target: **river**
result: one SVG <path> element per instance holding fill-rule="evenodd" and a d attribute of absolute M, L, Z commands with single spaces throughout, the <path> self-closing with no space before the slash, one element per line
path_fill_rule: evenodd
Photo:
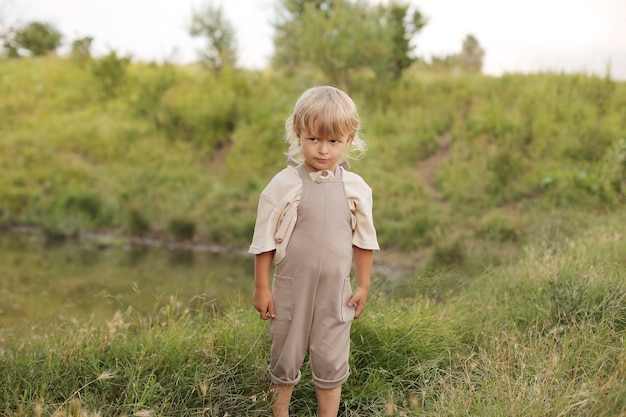
<path fill-rule="evenodd" d="M 131 309 L 142 315 L 151 315 L 173 299 L 184 305 L 201 297 L 221 308 L 236 303 L 250 307 L 253 288 L 253 257 L 242 251 L 225 251 L 215 247 L 199 245 L 194 246 L 169 244 L 155 241 L 132 241 L 106 236 L 88 235 L 78 239 L 51 242 L 41 232 L 12 232 L 0 230 L 0 346 L 12 340 L 25 340 L 50 331 L 69 322 L 83 322 L 106 323 L 116 312 Z M 379 269 L 374 270 L 373 281 L 379 283 L 387 280 L 392 271 Z"/>
<path fill-rule="evenodd" d="M 51 242 L 40 233 L 19 233 L 0 231 L 0 339 L 18 338 L 25 335 L 31 337 L 67 322 L 81 321 L 104 322 L 112 318 L 116 311 L 131 308 L 142 314 L 150 314 L 174 298 L 183 305 L 198 297 L 203 297 L 223 308 L 233 302 L 244 302 L 249 304 L 253 288 L 253 257 L 242 252 L 235 253 L 219 251 L 207 246 L 181 247 L 169 245 L 139 244 L 124 242 L 112 244 L 111 239 L 91 238 Z"/>

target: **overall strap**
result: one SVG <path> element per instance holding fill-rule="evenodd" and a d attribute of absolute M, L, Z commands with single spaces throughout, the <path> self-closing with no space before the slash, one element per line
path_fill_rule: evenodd
<path fill-rule="evenodd" d="M 312 182 L 312 180 L 308 172 L 304 166 L 303 164 L 300 164 L 295 167 L 295 168 L 298 172 L 300 176 L 304 182 Z"/>

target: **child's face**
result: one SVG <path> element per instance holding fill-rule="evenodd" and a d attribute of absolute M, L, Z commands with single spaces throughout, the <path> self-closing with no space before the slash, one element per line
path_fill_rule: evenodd
<path fill-rule="evenodd" d="M 335 172 L 336 166 L 340 161 L 352 140 L 352 136 L 348 136 L 341 138 L 319 138 L 302 132 L 298 137 L 302 151 L 305 167 L 309 172 L 313 172 L 323 170 L 328 170 Z"/>

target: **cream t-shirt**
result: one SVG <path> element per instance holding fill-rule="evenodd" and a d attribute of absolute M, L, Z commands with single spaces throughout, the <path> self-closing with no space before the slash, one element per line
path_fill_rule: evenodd
<path fill-rule="evenodd" d="M 295 167 L 289 166 L 276 174 L 261 194 L 259 201 L 256 220 L 252 242 L 249 248 L 249 253 L 254 254 L 275 250 L 274 263 L 279 264 L 284 257 L 287 245 L 297 219 L 297 209 L 299 204 L 303 183 L 298 172 Z M 373 222 L 372 208 L 373 204 L 372 191 L 365 181 L 358 175 L 338 166 L 337 169 L 342 169 L 342 176 L 346 195 L 351 213 L 351 222 L 353 233 L 352 245 L 369 250 L 379 250 L 375 228 Z M 309 173 L 314 181 L 330 181 L 334 180 L 334 174 L 330 171 L 327 170 Z"/>

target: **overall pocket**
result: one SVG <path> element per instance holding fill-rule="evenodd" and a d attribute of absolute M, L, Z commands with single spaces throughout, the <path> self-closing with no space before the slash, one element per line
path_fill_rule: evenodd
<path fill-rule="evenodd" d="M 341 296 L 341 304 L 340 308 L 341 314 L 341 322 L 346 323 L 351 322 L 354 318 L 357 309 L 353 306 L 348 306 L 348 303 L 353 294 L 350 277 L 344 279 L 342 291 Z"/>
<path fill-rule="evenodd" d="M 287 321 L 292 321 L 292 297 L 293 278 L 279 275 L 274 275 L 272 286 L 272 291 L 275 308 L 275 318 L 272 320 Z"/>

